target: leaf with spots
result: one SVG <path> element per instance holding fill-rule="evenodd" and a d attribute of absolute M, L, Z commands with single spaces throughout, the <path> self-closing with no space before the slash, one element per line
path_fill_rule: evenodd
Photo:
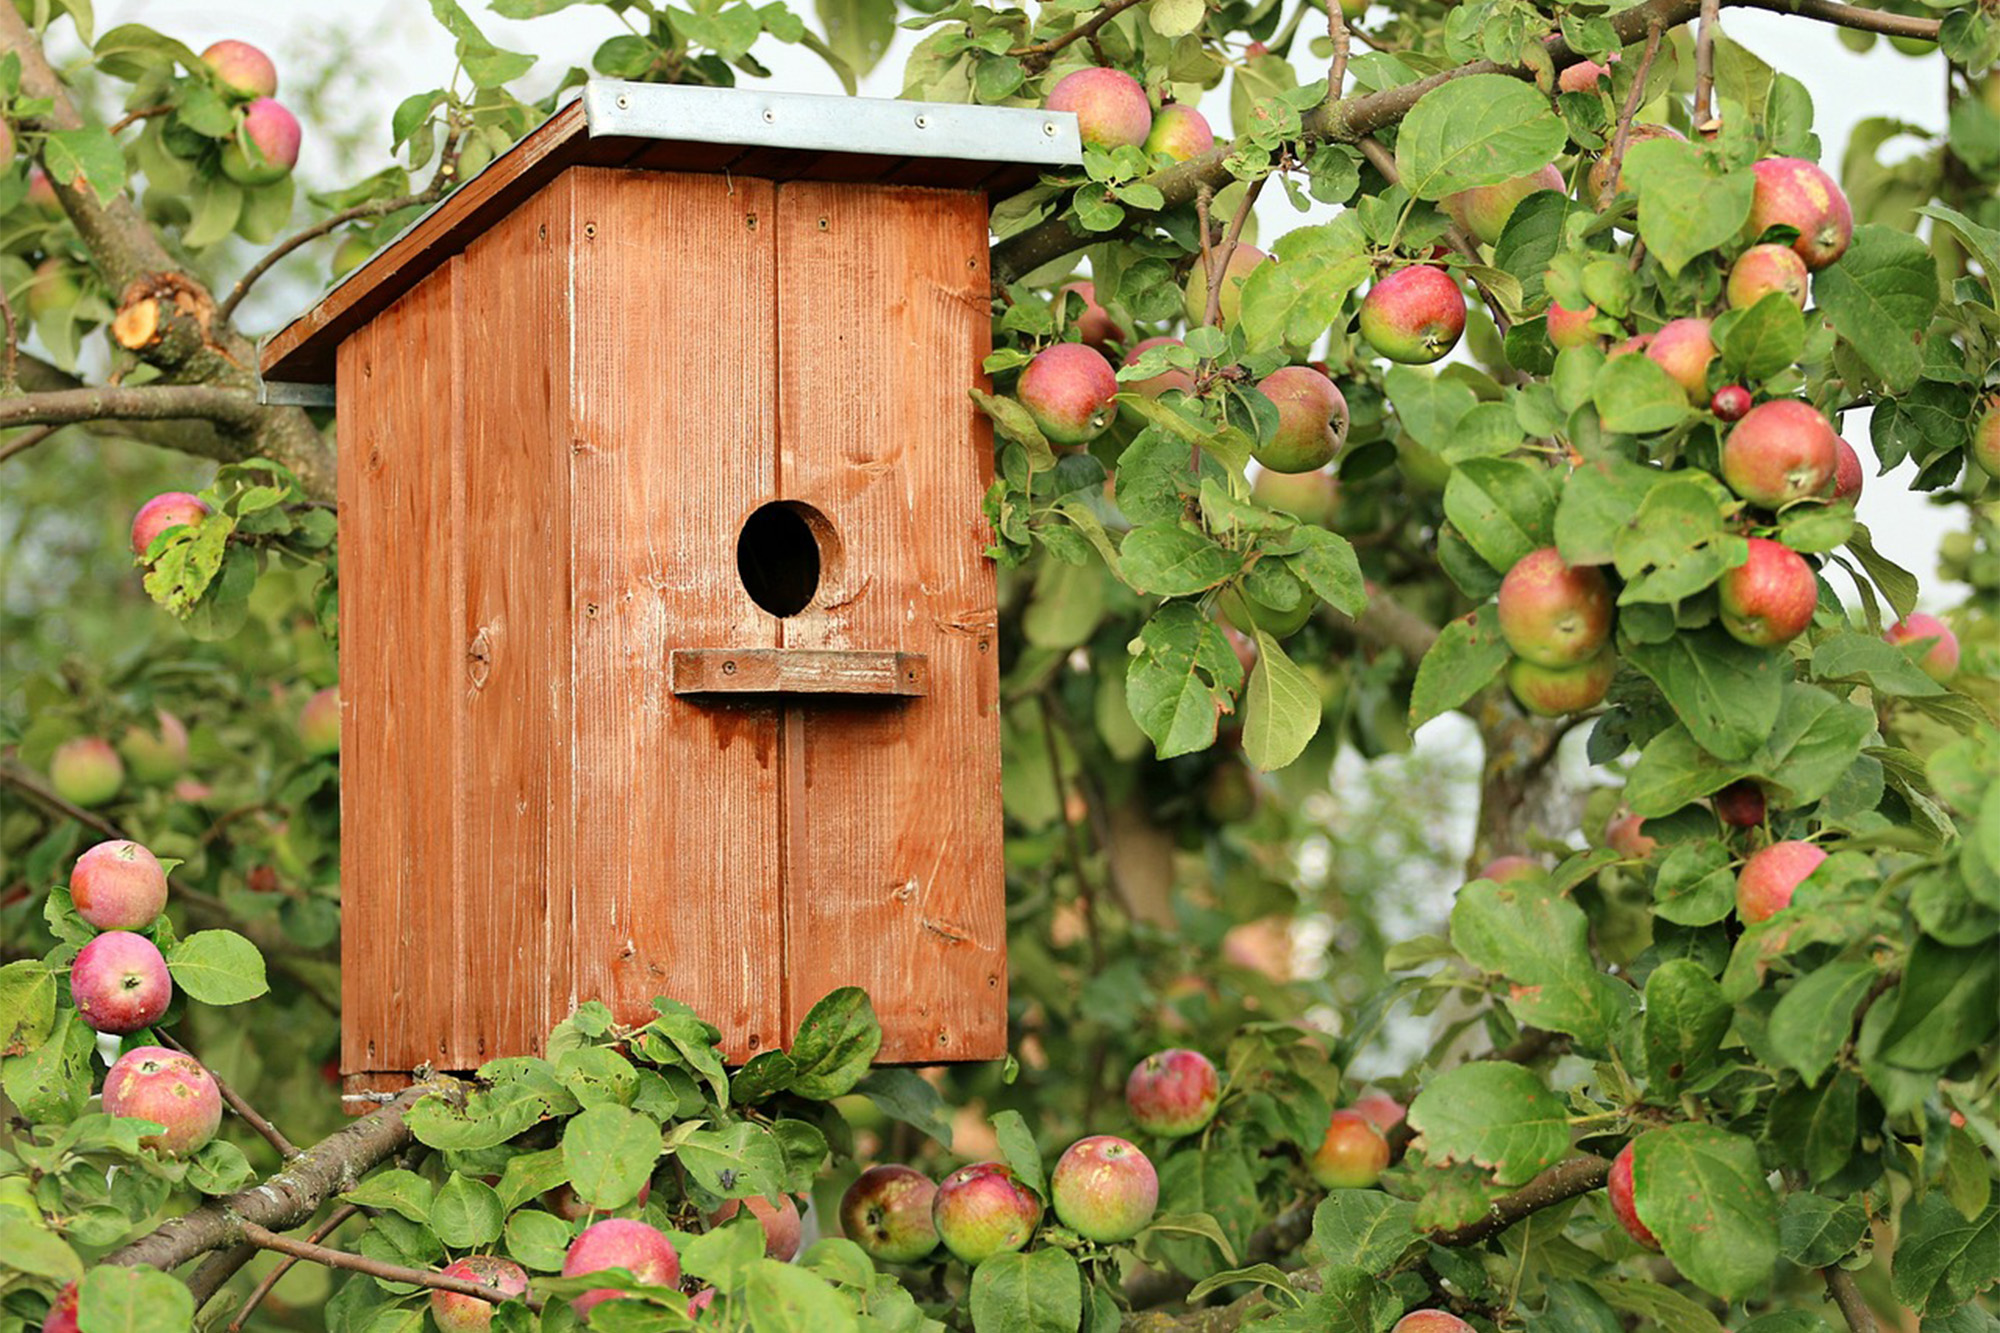
<path fill-rule="evenodd" d="M 1735 1301 L 1767 1288 L 1778 1256 L 1778 1210 L 1753 1141 L 1705 1124 L 1679 1124 L 1644 1134 L 1635 1141 L 1633 1164 L 1636 1206 L 1640 1219 L 1660 1241 L 1664 1251 L 1686 1278 L 1718 1297 Z"/>
<path fill-rule="evenodd" d="M 1571 1144 L 1564 1106 L 1531 1071 L 1511 1063 L 1488 1061 L 1459 1066 L 1432 1080 L 1411 1105 L 1407 1119 L 1422 1138 L 1430 1162 L 1467 1161 L 1488 1169 L 1498 1185 L 1520 1185 L 1565 1156 Z"/>

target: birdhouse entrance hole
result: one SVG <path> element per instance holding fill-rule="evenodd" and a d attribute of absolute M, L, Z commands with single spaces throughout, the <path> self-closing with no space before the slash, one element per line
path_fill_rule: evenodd
<path fill-rule="evenodd" d="M 794 501 L 777 501 L 758 507 L 744 523 L 737 544 L 738 575 L 750 597 L 759 607 L 780 619 L 797 615 L 812 603 L 824 578 L 837 576 L 841 546 L 831 522 L 814 507 Z"/>

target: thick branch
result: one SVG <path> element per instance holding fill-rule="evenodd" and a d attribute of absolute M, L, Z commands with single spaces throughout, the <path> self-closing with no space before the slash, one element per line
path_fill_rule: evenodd
<path fill-rule="evenodd" d="M 1492 1203 L 1486 1216 L 1459 1228 L 1431 1233 L 1428 1238 L 1433 1244 L 1454 1248 L 1474 1245 L 1502 1232 L 1536 1212 L 1603 1187 L 1607 1181 L 1611 1163 L 1599 1157 L 1587 1155 L 1566 1160 L 1542 1172 L 1519 1190 Z"/>
<path fill-rule="evenodd" d="M 1873 1313 L 1850 1273 L 1843 1269 L 1831 1266 L 1820 1270 L 1829 1294 L 1841 1312 L 1851 1333 L 1877 1333 L 1877 1325 Z"/>
<path fill-rule="evenodd" d="M 263 410 L 245 391 L 202 384 L 185 385 L 155 384 L 136 387 L 92 386 L 0 398 L 0 429 L 32 425 L 69 425 L 111 420 L 140 420 L 203 419 L 241 429 L 253 429 Z"/>
<path fill-rule="evenodd" d="M 436 1090 L 455 1098 L 463 1096 L 463 1085 L 442 1080 L 413 1086 L 377 1110 L 314 1145 L 262 1183 L 196 1208 L 104 1258 L 101 1262 L 121 1266 L 148 1265 L 167 1272 L 202 1254 L 249 1239 L 247 1225 L 282 1231 L 305 1223 L 332 1197 L 356 1184 L 361 1177 L 413 1141 L 403 1117 L 418 1100 Z"/>
<path fill-rule="evenodd" d="M 411 1284 L 480 1298 L 498 1304 L 514 1299 L 524 1300 L 533 1310 L 541 1308 L 542 1300 L 532 1295 L 512 1296 L 498 1288 L 464 1279 L 447 1276 L 439 1272 L 386 1263 L 365 1256 L 279 1235 L 255 1223 L 242 1223 L 243 1238 L 258 1247 L 326 1266 L 365 1274 L 385 1281 Z"/>

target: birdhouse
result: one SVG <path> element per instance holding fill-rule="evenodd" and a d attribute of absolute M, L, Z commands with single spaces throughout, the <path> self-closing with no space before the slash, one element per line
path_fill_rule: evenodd
<path fill-rule="evenodd" d="M 311 401 L 331 383 L 338 411 L 342 814 L 342 1070 L 351 1102 L 401 1084 L 417 1066 L 467 1071 L 494 1057 L 538 1053 L 550 1028 L 592 998 L 629 1023 L 647 1021 L 656 995 L 685 1001 L 720 1028 L 732 1062 L 784 1045 L 813 1003 L 838 986 L 865 987 L 885 1030 L 880 1061 L 934 1063 L 1003 1055 L 1006 987 L 995 582 L 981 504 L 992 470 L 989 432 L 967 395 L 989 350 L 988 199 L 1082 156 L 1073 116 L 1035 111 L 633 84 L 597 81 L 267 341 L 260 360 L 272 401 Z"/>

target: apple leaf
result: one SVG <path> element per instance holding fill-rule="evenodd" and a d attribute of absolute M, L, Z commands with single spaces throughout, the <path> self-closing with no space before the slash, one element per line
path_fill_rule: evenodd
<path fill-rule="evenodd" d="M 174 984 L 193 999 L 212 1005 L 231 1005 L 256 998 L 268 992 L 264 959 L 253 943 L 231 930 L 200 931 L 177 942 L 167 951 L 167 961 Z"/>
<path fill-rule="evenodd" d="M 1029 1253 L 999 1253 L 978 1265 L 974 1271 L 970 1291 L 971 1320 L 978 1329 L 1004 1330 L 1008 1333 L 1075 1333 L 1082 1321 L 1082 1284 L 1076 1262 L 1064 1249 L 1040 1248 Z"/>
<path fill-rule="evenodd" d="M 1549 164 L 1561 151 L 1568 137 L 1562 121 L 1550 111 L 1547 99 L 1530 84 L 1498 74 L 1479 74 L 1447 82 L 1422 95 L 1400 126 L 1394 155 L 1402 184 L 1416 198 L 1435 200 L 1455 191 L 1507 181 Z"/>
<path fill-rule="evenodd" d="M 1905 231 L 1875 223 L 1855 228 L 1852 244 L 1841 260 L 1816 274 L 1812 285 L 1815 302 L 1841 336 L 1893 393 L 1910 390 L 1923 373 L 1922 337 L 1939 302 L 1938 268 L 1924 241 Z"/>
<path fill-rule="evenodd" d="M 1407 1116 L 1411 1125 L 1423 1138 L 1430 1162 L 1467 1161 L 1488 1169 L 1497 1185 L 1521 1185 L 1563 1157 L 1571 1144 L 1565 1107 L 1531 1071 L 1507 1062 L 1484 1061 L 1456 1067 L 1432 1080 L 1412 1103 Z"/>
<path fill-rule="evenodd" d="M 1637 1214 L 1684 1276 L 1718 1297 L 1735 1300 L 1766 1289 L 1778 1257 L 1778 1207 L 1753 1141 L 1709 1125 L 1688 1123 L 1648 1132 L 1634 1141 L 1633 1171 Z"/>

